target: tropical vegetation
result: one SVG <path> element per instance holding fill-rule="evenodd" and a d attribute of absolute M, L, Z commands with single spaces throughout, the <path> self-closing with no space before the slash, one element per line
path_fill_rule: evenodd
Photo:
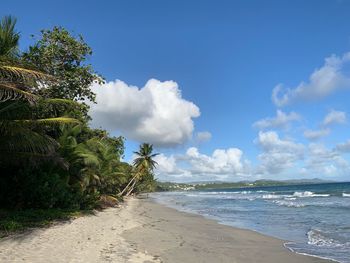
<path fill-rule="evenodd" d="M 45 221 L 57 218 L 63 218 L 78 211 L 115 204 L 125 196 L 146 191 L 153 191 L 156 185 L 153 173 L 156 164 L 154 160 L 153 145 L 146 143 L 141 144 L 133 164 L 126 163 L 122 159 L 124 152 L 124 144 L 125 138 L 112 136 L 105 130 L 89 128 L 88 101 L 95 102 L 95 95 L 90 88 L 93 83 L 103 83 L 104 79 L 87 62 L 88 57 L 92 55 L 92 50 L 81 36 L 75 36 L 65 29 L 61 27 L 41 31 L 39 38 L 23 52 L 19 49 L 20 34 L 16 30 L 16 19 L 10 16 L 2 18 L 0 25 L 0 166 L 1 170 L 0 183 L 0 231 L 8 231 L 32 225 L 28 222 L 38 222 L 41 217 Z"/>

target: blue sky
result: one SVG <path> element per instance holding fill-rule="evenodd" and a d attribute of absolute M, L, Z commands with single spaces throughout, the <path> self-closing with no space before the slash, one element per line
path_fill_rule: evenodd
<path fill-rule="evenodd" d="M 18 29 L 21 33 L 21 46 L 24 50 L 31 42 L 30 34 L 38 34 L 40 29 L 60 25 L 77 34 L 82 34 L 94 52 L 89 62 L 110 82 L 102 87 L 93 87 L 98 95 L 99 106 L 92 106 L 93 125 L 106 127 L 115 135 L 122 134 L 128 138 L 125 159 L 130 160 L 139 142 L 147 140 L 155 144 L 160 153 L 158 174 L 160 179 L 180 181 L 219 180 L 234 180 L 266 178 L 280 179 L 293 178 L 319 178 L 339 180 L 350 180 L 350 142 L 349 124 L 350 72 L 349 59 L 347 54 L 350 50 L 350 1 L 156 1 L 55 1 L 7 1 L 0 10 L 1 15 L 12 14 L 18 18 Z M 274 89 L 278 97 L 273 101 L 272 97 Z"/>

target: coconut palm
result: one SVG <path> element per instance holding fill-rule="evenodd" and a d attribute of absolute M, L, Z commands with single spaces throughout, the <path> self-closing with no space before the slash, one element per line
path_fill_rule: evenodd
<path fill-rule="evenodd" d="M 153 145 L 148 143 L 144 143 L 140 145 L 140 147 L 139 151 L 136 151 L 133 153 L 137 156 L 133 162 L 133 165 L 137 168 L 135 169 L 142 170 L 153 171 L 157 164 L 157 162 L 153 160 L 155 156 L 159 155 L 159 153 L 153 153 Z"/>
<path fill-rule="evenodd" d="M 119 186 L 126 182 L 123 171 L 123 165 L 120 161 L 120 159 L 115 147 L 109 138 L 95 136 L 85 141 L 78 143 L 76 139 L 82 132 L 82 127 L 78 125 L 70 127 L 66 127 L 62 130 L 61 135 L 58 140 L 60 144 L 60 154 L 71 164 L 69 168 L 70 176 L 70 184 L 73 184 L 79 187 L 81 191 L 92 192 L 92 193 L 98 191 L 109 194 L 119 192 Z"/>
<path fill-rule="evenodd" d="M 18 44 L 20 36 L 18 32 L 15 31 L 16 20 L 17 19 L 11 16 L 5 16 L 0 22 L 0 56 L 2 56 L 11 57 L 15 55 L 18 50 Z"/>
<path fill-rule="evenodd" d="M 18 43 L 19 35 L 15 30 L 15 26 L 16 20 L 11 17 L 4 17 L 0 23 L 0 123 L 0 165 L 11 164 L 14 160 L 21 161 L 21 158 L 30 157 L 30 159 L 53 157 L 58 143 L 51 137 L 47 135 L 47 130 L 56 125 L 67 124 L 77 122 L 74 118 L 47 116 L 43 118 L 39 116 L 37 107 L 40 102 L 55 104 L 70 103 L 68 100 L 43 100 L 32 92 L 34 88 L 52 78 L 46 74 L 26 66 L 22 65 L 15 55 L 18 49 Z"/>
<path fill-rule="evenodd" d="M 38 71 L 22 66 L 18 58 L 18 48 L 19 34 L 15 29 L 16 19 L 10 16 L 5 16 L 0 22 L 0 102 L 1 102 L 23 98 L 32 103 L 39 98 L 31 93 L 27 83 L 39 82 L 48 77 L 47 75 Z"/>
<path fill-rule="evenodd" d="M 153 153 L 153 145 L 148 143 L 144 143 L 140 145 L 139 151 L 133 153 L 137 156 L 133 162 L 133 176 L 132 178 L 120 194 L 121 195 L 123 195 L 126 191 L 126 196 L 130 195 L 134 189 L 137 182 L 140 179 L 145 175 L 153 171 L 157 164 L 157 163 L 154 159 L 154 157 L 158 155 L 158 153 Z"/>

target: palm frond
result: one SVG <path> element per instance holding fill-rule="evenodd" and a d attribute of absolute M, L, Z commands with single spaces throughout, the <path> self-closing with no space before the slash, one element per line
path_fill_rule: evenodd
<path fill-rule="evenodd" d="M 17 19 L 11 16 L 6 16 L 4 17 L 3 17 L 0 23 L 0 56 L 8 56 L 13 55 L 16 51 L 18 47 L 19 35 L 19 33 L 15 31 L 16 20 Z"/>
<path fill-rule="evenodd" d="M 0 140 L 0 153 L 25 153 L 42 154 L 46 154 L 53 153 L 58 146 L 57 142 L 52 138 L 46 135 L 43 135 L 28 129 L 24 129 L 21 131 L 16 133 L 9 136 L 2 136 Z"/>
<path fill-rule="evenodd" d="M 26 99 L 28 102 L 32 104 L 36 101 L 38 100 L 38 96 L 35 95 L 31 93 L 18 88 L 14 83 L 8 82 L 0 82 L 0 102 L 4 102 L 10 100 Z"/>
<path fill-rule="evenodd" d="M 59 117 L 55 118 L 50 118 L 40 119 L 36 119 L 30 120 L 32 119 L 22 120 L 17 120 L 13 121 L 24 125 L 32 125 L 30 126 L 37 125 L 50 125 L 48 126 L 54 125 L 73 124 L 77 124 L 81 123 L 76 119 L 67 117 Z"/>
<path fill-rule="evenodd" d="M 22 82 L 27 82 L 32 80 L 41 81 L 49 79 L 52 79 L 53 77 L 49 75 L 36 70 L 22 67 L 14 65 L 10 65 L 2 63 L 0 65 L 0 75 L 3 79 L 8 80 L 14 80 Z"/>

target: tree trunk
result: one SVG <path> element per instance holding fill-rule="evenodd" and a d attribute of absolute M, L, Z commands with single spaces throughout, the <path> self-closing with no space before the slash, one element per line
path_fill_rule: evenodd
<path fill-rule="evenodd" d="M 119 196 L 123 196 L 124 192 L 126 192 L 126 191 L 133 182 L 134 181 L 136 180 L 137 173 L 129 182 L 126 186 L 122 191 L 122 192 L 119 193 Z"/>
<path fill-rule="evenodd" d="M 127 196 L 129 196 L 132 192 L 133 191 L 137 181 L 136 180 L 135 178 L 133 185 L 132 183 L 132 185 L 130 189 L 126 195 Z"/>

